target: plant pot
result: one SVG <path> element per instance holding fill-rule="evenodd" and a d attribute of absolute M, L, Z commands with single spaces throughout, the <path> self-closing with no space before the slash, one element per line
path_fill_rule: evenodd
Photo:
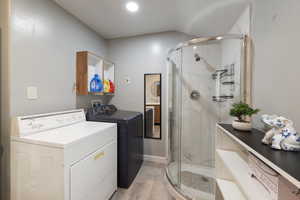
<path fill-rule="evenodd" d="M 234 120 L 232 123 L 233 128 L 240 131 L 251 131 L 252 129 L 252 123 L 250 122 L 245 122 Z"/>

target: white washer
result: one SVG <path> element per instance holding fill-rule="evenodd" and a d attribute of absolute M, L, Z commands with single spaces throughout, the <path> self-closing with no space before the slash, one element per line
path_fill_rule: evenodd
<path fill-rule="evenodd" d="M 11 139 L 11 200 L 108 200 L 117 188 L 117 125 L 113 123 L 91 122 L 87 122 L 85 118 L 85 114 L 83 110 L 73 110 L 64 112 L 18 117 L 13 121 L 13 133 Z"/>

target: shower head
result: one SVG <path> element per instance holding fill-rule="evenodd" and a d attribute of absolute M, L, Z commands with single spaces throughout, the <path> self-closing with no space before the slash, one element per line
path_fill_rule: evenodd
<path fill-rule="evenodd" d="M 200 56 L 198 55 L 200 54 L 195 53 L 194 56 L 196 62 L 198 62 L 203 61 L 205 65 L 210 72 L 215 72 L 216 68 L 209 63 L 208 63 L 206 59 Z"/>
<path fill-rule="evenodd" d="M 201 58 L 197 53 L 195 54 L 194 55 L 196 63 L 197 61 L 198 63 L 201 59 Z"/>

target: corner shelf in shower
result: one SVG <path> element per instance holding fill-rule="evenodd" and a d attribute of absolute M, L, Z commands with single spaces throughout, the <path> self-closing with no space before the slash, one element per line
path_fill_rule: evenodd
<path fill-rule="evenodd" d="M 214 102 L 223 102 L 227 100 L 233 99 L 235 97 L 232 95 L 222 95 L 220 96 L 213 96 L 212 99 Z"/>
<path fill-rule="evenodd" d="M 213 96 L 212 99 L 215 102 L 226 102 L 226 101 L 234 98 L 234 96 L 232 96 L 232 92 L 234 91 L 235 86 L 234 73 L 235 75 L 234 67 L 235 69 L 234 64 L 230 64 L 230 65 L 220 67 L 220 68 L 215 71 L 216 72 L 212 74 L 212 79 L 215 80 L 215 85 L 216 87 L 215 92 L 216 96 Z"/>
<path fill-rule="evenodd" d="M 219 74 L 221 79 L 222 78 L 226 75 L 226 73 L 229 71 L 226 69 L 222 70 L 216 70 L 215 73 L 212 74 L 212 79 L 215 80 Z"/>
<path fill-rule="evenodd" d="M 221 83 L 224 85 L 234 85 L 236 83 L 233 81 L 225 81 Z"/>
<path fill-rule="evenodd" d="M 223 79 L 225 77 L 233 77 L 234 75 L 234 73 L 230 74 L 225 72 L 226 73 L 222 73 L 220 76 L 220 79 Z M 212 75 L 212 79 L 215 80 L 216 80 L 217 76 L 217 73 L 213 73 Z"/>
<path fill-rule="evenodd" d="M 218 69 L 215 71 L 216 72 L 212 74 L 212 79 L 215 80 L 216 80 L 217 76 L 219 75 L 221 79 L 224 77 L 230 77 L 234 76 L 234 71 L 232 70 L 227 69 L 230 68 L 234 68 L 234 66 L 236 65 L 233 64 L 229 65 L 221 67 L 219 67 L 223 69 Z"/>

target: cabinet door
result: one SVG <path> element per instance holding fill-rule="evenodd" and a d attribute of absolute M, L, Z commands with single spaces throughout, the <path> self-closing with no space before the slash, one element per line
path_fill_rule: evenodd
<path fill-rule="evenodd" d="M 88 63 L 88 52 L 77 52 L 76 65 L 76 89 L 77 95 L 88 95 L 88 86 L 87 82 L 88 74 L 88 67 L 87 69 Z"/>
<path fill-rule="evenodd" d="M 64 176 L 63 153 L 61 149 L 56 148 L 52 148 L 40 145 L 36 145 L 20 142 L 11 141 L 11 146 L 11 200 L 64 200 L 64 182 L 63 178 Z"/>
<path fill-rule="evenodd" d="M 77 95 L 87 95 L 91 94 L 98 95 L 102 95 L 103 89 L 103 59 L 100 57 L 90 52 L 84 51 L 80 52 L 77 52 L 76 65 L 76 89 Z M 91 88 L 91 84 L 95 87 Z M 94 84 L 92 84 L 92 79 L 93 81 Z"/>
<path fill-rule="evenodd" d="M 75 164 L 71 168 L 71 200 L 108 200 L 109 198 L 117 188 L 117 145 L 116 140 L 95 152 L 84 159 Z"/>

